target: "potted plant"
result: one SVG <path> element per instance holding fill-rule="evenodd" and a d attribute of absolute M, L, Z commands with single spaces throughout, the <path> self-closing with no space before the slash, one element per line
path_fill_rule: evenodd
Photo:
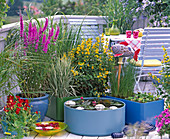
<path fill-rule="evenodd" d="M 2 120 L 0 117 L 0 121 L 2 125 L 2 127 L 4 134 L 9 135 L 15 135 L 17 139 L 18 138 L 22 138 L 25 136 L 29 136 L 29 134 L 32 128 L 36 126 L 35 124 L 38 119 L 40 116 L 37 111 L 34 113 L 31 112 L 32 107 L 31 107 L 29 102 L 28 100 L 24 100 L 22 99 L 18 96 L 14 97 L 16 96 L 9 95 L 7 98 L 7 102 L 5 107 L 4 108 L 4 113 L 2 116 Z"/>
<path fill-rule="evenodd" d="M 45 19 L 45 24 L 42 29 L 40 22 L 37 19 L 35 23 L 31 20 L 26 24 L 24 25 L 22 18 L 22 16 L 20 16 L 20 27 L 19 34 L 17 31 L 15 35 L 19 35 L 19 39 L 15 40 L 15 48 L 17 49 L 17 53 L 15 55 L 15 59 L 22 59 L 23 61 L 21 64 L 21 68 L 18 70 L 16 74 L 18 82 L 22 82 L 19 84 L 21 92 L 16 95 L 19 96 L 23 99 L 27 99 L 31 102 L 29 104 L 33 106 L 32 111 L 40 111 L 41 115 L 41 120 L 43 120 L 48 108 L 48 95 L 43 87 L 44 87 L 44 82 L 47 76 L 48 70 L 49 65 L 53 59 L 52 57 L 56 54 L 55 50 L 56 50 L 55 46 L 56 42 L 59 32 L 59 27 L 56 27 L 56 24 L 51 23 L 51 26 L 48 27 L 48 18 Z"/>
<path fill-rule="evenodd" d="M 72 70 L 72 72 L 74 76 L 74 81 L 77 86 L 77 89 L 80 94 L 86 96 L 98 96 L 105 95 L 105 90 L 109 88 L 109 85 L 107 84 L 108 78 L 109 73 L 110 75 L 109 67 L 109 63 L 115 64 L 114 63 L 114 58 L 111 53 L 111 52 L 108 48 L 108 44 L 103 45 L 104 41 L 104 34 L 102 34 L 102 38 L 97 37 L 95 42 L 92 42 L 92 39 L 90 38 L 86 40 L 84 38 L 81 43 L 81 44 L 74 48 L 69 52 L 69 57 L 71 58 L 72 62 L 72 68 L 76 70 Z"/>
<path fill-rule="evenodd" d="M 118 91 L 117 87 L 117 83 L 116 70 L 112 70 L 111 75 L 110 73 L 111 92 L 112 96 L 108 96 L 106 97 L 110 98 L 123 101 L 126 105 L 126 124 L 133 124 L 137 122 L 140 122 L 145 121 L 154 125 L 155 123 L 154 117 L 155 115 L 159 115 L 164 108 L 164 101 L 159 95 L 155 94 L 156 96 L 153 95 L 149 93 L 143 93 L 145 94 L 140 93 L 140 92 L 136 94 L 133 92 L 135 81 L 134 77 L 135 73 L 135 69 L 133 65 L 129 63 L 128 65 L 124 65 L 122 69 L 123 70 L 120 79 L 120 86 Z M 155 108 L 156 106 L 156 110 Z"/>
<path fill-rule="evenodd" d="M 75 134 L 89 136 L 102 136 L 111 135 L 111 133 L 116 132 L 122 132 L 123 129 L 125 125 L 125 105 L 124 103 L 120 101 L 107 98 L 93 97 L 89 97 L 85 98 L 81 97 L 81 98 L 69 100 L 64 103 L 64 120 L 68 127 L 66 130 Z"/>
<path fill-rule="evenodd" d="M 47 116 L 51 118 L 56 120 L 63 121 L 64 119 L 64 102 L 70 99 L 72 99 L 76 97 L 77 96 L 76 93 L 75 86 L 73 80 L 73 73 L 70 71 L 72 70 L 71 61 L 65 54 L 62 58 L 58 57 L 54 63 L 52 63 L 51 67 L 47 75 L 48 77 L 46 82 L 48 82 L 48 90 L 50 93 L 50 102 L 47 113 Z"/>

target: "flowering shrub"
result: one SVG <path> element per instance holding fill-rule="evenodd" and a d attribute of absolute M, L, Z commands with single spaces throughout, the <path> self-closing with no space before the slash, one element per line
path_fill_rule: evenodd
<path fill-rule="evenodd" d="M 148 17 L 149 21 L 149 26 L 155 26 L 153 27 L 160 26 L 169 26 L 170 24 L 169 25 L 169 20 L 170 20 L 168 16 L 170 11 L 169 10 L 169 5 L 170 3 L 166 0 L 142 0 L 141 6 L 139 6 L 136 10 L 136 12 L 142 11 L 142 13 Z"/>
<path fill-rule="evenodd" d="M 166 107 L 170 107 L 170 59 L 167 53 L 167 51 L 165 47 L 163 46 L 162 45 L 163 49 L 163 50 L 165 54 L 163 55 L 164 59 L 162 60 L 162 64 L 165 66 L 163 66 L 161 71 L 159 71 L 159 73 L 161 77 L 161 78 L 158 77 L 149 73 L 149 77 L 150 76 L 159 83 L 162 85 L 160 87 L 159 84 L 153 84 L 155 85 L 162 96 L 164 99 L 165 97 L 165 103 Z"/>
<path fill-rule="evenodd" d="M 21 90 L 24 92 L 30 92 L 41 91 L 42 89 L 45 78 L 48 71 L 50 61 L 52 61 L 54 56 L 55 54 L 56 56 L 55 49 L 56 51 L 55 44 L 59 34 L 59 27 L 57 27 L 51 23 L 52 24 L 49 29 L 48 25 L 48 18 L 46 18 L 45 24 L 42 28 L 37 20 L 37 24 L 33 24 L 31 20 L 28 26 L 25 26 L 25 30 L 24 28 L 24 24 L 22 18 L 22 16 L 20 16 L 20 37 L 19 41 L 15 43 L 15 47 L 19 50 L 18 52 L 19 54 L 15 56 L 19 59 L 25 59 L 25 62 L 22 63 L 22 67 L 17 74 L 18 79 L 21 84 Z"/>
<path fill-rule="evenodd" d="M 31 108 L 27 99 L 26 100 L 20 99 L 19 95 L 18 97 L 17 95 L 15 99 L 15 97 L 11 95 L 10 94 L 7 98 L 7 104 L 4 108 L 5 116 L 4 115 L 3 120 L 7 123 L 8 129 L 8 131 L 16 131 L 18 135 L 18 136 L 23 137 L 23 135 L 26 136 L 28 136 L 30 131 L 32 127 L 34 127 L 36 122 L 40 117 L 40 116 L 37 111 L 35 113 L 31 113 Z"/>
<path fill-rule="evenodd" d="M 71 57 L 73 66 L 71 71 L 73 72 L 75 80 L 76 85 L 78 86 L 78 90 L 81 94 L 88 95 L 92 95 L 99 96 L 105 93 L 105 90 L 109 87 L 107 83 L 108 79 L 109 71 L 109 64 L 114 62 L 113 56 L 111 55 L 110 50 L 106 49 L 109 47 L 106 45 L 103 47 L 102 43 L 104 42 L 104 38 L 103 37 L 100 41 L 99 37 L 96 38 L 96 43 L 92 44 L 92 40 L 90 39 L 86 40 L 82 40 L 82 42 L 78 47 L 71 49 L 73 50 L 69 52 L 69 56 Z"/>
<path fill-rule="evenodd" d="M 159 116 L 155 116 L 156 120 L 156 127 L 158 128 L 157 132 L 158 132 L 160 136 L 164 136 L 162 135 L 167 134 L 170 136 L 170 109 L 167 109 L 163 111 Z"/>

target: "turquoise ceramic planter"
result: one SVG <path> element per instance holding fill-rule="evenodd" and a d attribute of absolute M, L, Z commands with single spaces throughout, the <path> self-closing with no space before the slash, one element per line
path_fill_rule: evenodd
<path fill-rule="evenodd" d="M 122 101 L 126 104 L 126 124 L 133 124 L 137 122 L 141 122 L 144 121 L 151 124 L 155 125 L 155 121 L 154 117 L 157 115 L 161 114 L 161 113 L 164 109 L 164 101 L 163 99 L 156 101 L 144 103 L 134 102 L 132 101 L 119 98 L 112 97 L 110 96 L 106 96 L 106 98 L 110 98 L 116 100 L 114 99 Z"/>
<path fill-rule="evenodd" d="M 111 135 L 111 133 L 116 132 L 121 132 L 123 129 L 125 125 L 125 103 L 123 107 L 113 110 L 105 110 L 101 111 L 93 110 L 79 110 L 72 108 L 69 107 L 64 104 L 64 120 L 68 127 L 66 130 L 75 134 L 89 136 L 104 136 Z M 92 98 L 83 98 L 86 99 L 94 99 Z M 73 101 L 79 99 L 72 99 Z M 100 98 L 103 99 L 109 99 L 107 98 Z"/>
<path fill-rule="evenodd" d="M 50 95 L 46 94 L 44 95 L 46 96 L 35 98 L 24 98 L 20 97 L 20 98 L 25 100 L 28 99 L 30 103 L 30 107 L 32 105 L 33 106 L 31 110 L 31 112 L 36 112 L 36 111 L 40 112 L 41 117 L 39 118 L 41 119 L 36 122 L 43 121 L 43 119 L 44 119 L 48 109 L 48 105 L 49 103 L 48 96 Z"/>

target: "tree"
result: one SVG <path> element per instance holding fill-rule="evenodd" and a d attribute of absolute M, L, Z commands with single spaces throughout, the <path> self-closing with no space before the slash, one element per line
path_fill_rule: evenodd
<path fill-rule="evenodd" d="M 10 7 L 9 11 L 7 13 L 8 16 L 20 15 L 19 14 L 20 9 L 22 12 L 23 8 L 23 1 L 21 0 L 14 0 L 14 4 L 12 5 L 10 1 L 8 4 Z"/>
<path fill-rule="evenodd" d="M 44 0 L 43 4 L 41 8 L 41 9 L 46 16 L 53 15 L 57 12 L 62 11 L 63 5 L 62 0 Z"/>

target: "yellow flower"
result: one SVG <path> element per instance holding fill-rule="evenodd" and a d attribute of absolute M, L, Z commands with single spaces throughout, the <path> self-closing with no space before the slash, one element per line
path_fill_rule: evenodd
<path fill-rule="evenodd" d="M 93 69 L 94 69 L 94 66 L 90 67 Z"/>
<path fill-rule="evenodd" d="M 82 69 L 82 67 L 79 68 Z"/>
<path fill-rule="evenodd" d="M 104 37 L 104 33 L 102 33 L 102 37 Z"/>
<path fill-rule="evenodd" d="M 106 71 L 105 73 L 106 75 L 109 74 L 109 71 Z"/>
<path fill-rule="evenodd" d="M 84 61 L 83 63 L 78 62 L 78 65 L 83 66 L 84 65 Z"/>

